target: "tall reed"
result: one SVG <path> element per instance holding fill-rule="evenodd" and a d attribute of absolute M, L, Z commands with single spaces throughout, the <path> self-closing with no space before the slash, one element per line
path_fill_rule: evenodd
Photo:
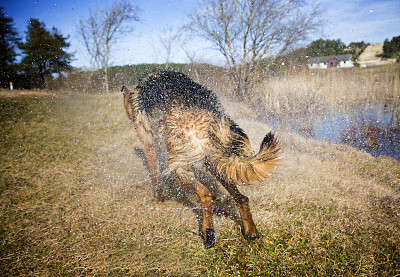
<path fill-rule="evenodd" d="M 359 69 L 361 68 L 318 70 L 313 70 L 305 69 L 294 74 L 288 72 L 276 77 L 272 77 L 261 84 L 257 89 L 256 93 L 262 101 L 265 109 L 278 113 L 282 112 L 287 113 L 314 113 L 319 111 L 322 106 L 330 105 L 336 107 L 345 109 L 350 108 L 355 108 L 361 105 L 379 105 L 392 108 L 395 111 L 400 108 L 400 64 L 380 67 Z"/>

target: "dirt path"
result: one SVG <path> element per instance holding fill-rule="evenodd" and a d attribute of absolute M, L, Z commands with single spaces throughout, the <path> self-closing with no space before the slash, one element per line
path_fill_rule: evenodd
<path fill-rule="evenodd" d="M 363 52 L 358 59 L 359 62 L 365 63 L 369 62 L 371 63 L 375 62 L 376 63 L 380 61 L 381 61 L 381 57 L 378 56 L 382 54 L 383 54 L 383 43 L 378 43 L 380 44 L 376 44 L 368 46 Z"/>
<path fill-rule="evenodd" d="M 384 59 L 381 57 L 383 53 L 383 43 L 379 43 L 377 44 L 371 45 L 366 48 L 363 52 L 358 59 L 358 63 L 363 67 L 368 66 L 373 66 L 380 65 L 391 64 L 395 62 L 395 59 Z"/>
<path fill-rule="evenodd" d="M 39 90 L 21 90 L 15 89 L 11 91 L 12 90 L 4 89 L 0 89 L 0 96 L 14 97 L 23 96 L 51 96 L 55 94 L 52 92 L 45 91 Z"/>

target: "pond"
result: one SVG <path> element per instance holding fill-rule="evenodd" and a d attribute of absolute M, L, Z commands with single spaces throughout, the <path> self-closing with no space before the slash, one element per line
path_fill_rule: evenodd
<path fill-rule="evenodd" d="M 283 119 L 282 118 L 273 120 L 275 127 L 284 125 L 297 132 L 307 137 L 319 140 L 324 140 L 340 144 L 342 143 L 350 145 L 367 152 L 375 156 L 388 156 L 400 161 L 400 112 L 397 108 L 376 105 L 372 106 L 362 106 L 351 110 L 347 110 L 338 108 L 332 108 L 319 115 L 312 114 L 304 115 L 298 115 Z"/>

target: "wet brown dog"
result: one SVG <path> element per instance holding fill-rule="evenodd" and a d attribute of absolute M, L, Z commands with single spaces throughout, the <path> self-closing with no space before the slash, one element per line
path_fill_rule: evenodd
<path fill-rule="evenodd" d="M 246 239 L 256 239 L 258 235 L 249 207 L 249 199 L 238 191 L 237 185 L 244 185 L 265 180 L 275 166 L 279 150 L 278 143 L 272 133 L 267 134 L 263 140 L 257 154 L 252 153 L 249 139 L 242 129 L 223 113 L 216 95 L 193 81 L 183 74 L 175 72 L 161 72 L 144 79 L 131 93 L 126 87 L 122 88 L 124 103 L 129 119 L 133 121 L 138 135 L 143 144 L 144 150 L 151 176 L 155 198 L 161 201 L 163 197 L 163 185 L 160 180 L 160 158 L 156 147 L 165 147 L 168 161 L 166 171 L 173 175 L 181 185 L 196 192 L 201 201 L 203 217 L 201 232 L 206 249 L 215 245 L 215 233 L 213 227 L 213 215 L 215 196 L 214 192 L 201 183 L 196 176 L 195 169 L 203 168 L 213 174 L 232 196 L 238 206 L 243 223 L 242 232 Z"/>

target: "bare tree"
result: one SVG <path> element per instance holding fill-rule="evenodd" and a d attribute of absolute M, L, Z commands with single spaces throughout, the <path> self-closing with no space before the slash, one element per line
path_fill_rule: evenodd
<path fill-rule="evenodd" d="M 225 58 L 227 64 L 232 70 L 234 80 L 237 85 L 236 92 L 237 96 L 244 96 L 257 80 L 256 72 L 261 60 L 267 58 L 276 57 L 286 51 L 295 44 L 307 39 L 309 34 L 318 29 L 320 25 L 319 17 L 320 11 L 318 6 L 306 6 L 305 1 L 297 0 L 203 0 L 205 6 L 190 17 L 187 28 L 212 43 Z"/>
<path fill-rule="evenodd" d="M 132 21 L 139 21 L 139 9 L 138 7 L 126 2 L 116 2 L 110 7 L 94 13 L 91 11 L 89 18 L 79 21 L 79 32 L 83 39 L 87 51 L 91 58 L 91 64 L 97 68 L 103 70 L 104 76 L 104 84 L 106 92 L 109 93 L 108 78 L 108 69 L 110 58 L 111 48 L 119 36 L 131 30 L 125 23 Z"/>
<path fill-rule="evenodd" d="M 196 52 L 194 51 L 189 50 L 186 46 L 187 45 L 182 44 L 181 47 L 189 61 L 190 64 L 195 64 L 196 62 Z"/>
<path fill-rule="evenodd" d="M 172 27 L 171 26 L 169 27 L 163 28 L 162 33 L 159 37 L 159 41 L 162 47 L 165 52 L 166 57 L 165 65 L 165 69 L 168 69 L 169 62 L 174 46 L 179 39 L 180 37 L 180 33 Z"/>

